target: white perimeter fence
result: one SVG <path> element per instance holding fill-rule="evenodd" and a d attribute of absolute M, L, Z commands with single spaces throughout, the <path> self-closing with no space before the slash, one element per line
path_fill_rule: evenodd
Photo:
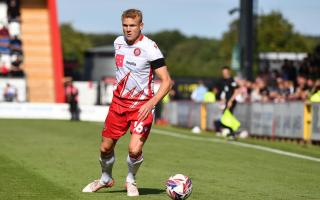
<path fill-rule="evenodd" d="M 240 130 L 247 130 L 251 135 L 272 137 L 273 138 L 286 138 L 310 140 L 320 141 L 320 104 L 305 104 L 302 102 L 289 102 L 287 103 L 262 103 L 238 104 L 235 109 L 234 114 L 241 123 Z M 190 128 L 197 126 L 201 127 L 201 129 L 212 130 L 214 129 L 214 120 L 218 120 L 222 114 L 221 106 L 217 103 L 204 104 L 191 102 L 192 101 L 174 101 L 167 104 L 163 105 L 162 117 L 173 125 Z"/>

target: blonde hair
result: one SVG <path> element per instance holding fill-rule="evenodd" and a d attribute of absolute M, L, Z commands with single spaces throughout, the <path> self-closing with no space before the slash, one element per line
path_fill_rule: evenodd
<path fill-rule="evenodd" d="M 122 15 L 122 21 L 125 18 L 130 18 L 135 19 L 137 16 L 140 20 L 140 22 L 142 22 L 143 16 L 141 11 L 137 9 L 127 9 L 129 10 L 125 10 Z"/>

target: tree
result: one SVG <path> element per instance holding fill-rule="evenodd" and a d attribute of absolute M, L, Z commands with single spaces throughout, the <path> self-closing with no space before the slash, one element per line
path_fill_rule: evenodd
<path fill-rule="evenodd" d="M 160 49 L 165 53 L 170 72 L 172 76 L 176 76 L 201 77 L 210 77 L 217 76 L 217 70 L 224 62 L 220 58 L 218 54 L 219 45 L 219 41 L 212 39 L 207 39 L 196 37 L 188 37 L 184 35 L 180 32 L 176 30 L 170 31 L 169 30 L 147 35 L 153 40 L 156 41 Z"/>
<path fill-rule="evenodd" d="M 116 34 L 98 34 L 90 33 L 88 34 L 87 35 L 88 39 L 89 39 L 94 47 L 100 46 L 104 46 L 113 45 L 114 40 L 115 40 L 118 35 Z"/>
<path fill-rule="evenodd" d="M 235 20 L 229 24 L 229 31 L 225 32 L 223 35 L 221 42 L 220 41 L 219 55 L 226 63 L 226 64 L 230 63 L 232 50 L 234 46 L 238 43 L 238 33 L 239 35 L 238 28 L 239 20 Z"/>
<path fill-rule="evenodd" d="M 303 36 L 298 33 L 294 32 L 293 26 L 289 21 L 284 18 L 280 12 L 273 11 L 269 14 L 260 16 L 257 25 L 257 29 L 258 33 L 257 35 L 258 47 L 258 51 L 261 52 L 275 51 L 276 52 L 307 52 L 312 49 L 308 49 L 307 43 L 303 37 Z"/>
<path fill-rule="evenodd" d="M 182 76 L 195 77 L 212 77 L 217 76 L 220 67 L 223 63 L 218 55 L 219 42 L 215 40 L 211 39 L 203 39 L 194 37 L 187 40 L 175 46 L 170 52 L 167 57 L 167 61 L 169 68 L 170 72 L 173 76 L 177 76 L 184 77 Z"/>
<path fill-rule="evenodd" d="M 165 30 L 167 31 L 162 31 L 157 33 L 149 34 L 148 35 L 152 40 L 156 41 L 157 44 L 162 51 L 163 52 L 167 55 L 175 46 L 187 40 L 187 37 L 177 30 L 172 30 L 174 31 Z"/>
<path fill-rule="evenodd" d="M 64 60 L 74 60 L 78 61 L 79 65 L 83 67 L 84 61 L 84 51 L 89 48 L 93 46 L 92 43 L 86 34 L 80 32 L 75 30 L 74 29 L 71 24 L 68 23 L 60 25 L 60 29 L 61 33 L 62 41 L 63 56 Z"/>
<path fill-rule="evenodd" d="M 314 47 L 312 40 L 308 39 L 302 35 L 294 31 L 294 27 L 288 20 L 284 18 L 280 12 L 272 11 L 271 13 L 259 16 L 258 17 L 256 25 L 256 44 L 255 51 L 258 52 L 310 52 Z M 228 31 L 224 33 L 221 42 L 219 53 L 221 57 L 227 60 L 231 59 L 232 48 L 237 44 L 238 40 L 238 20 L 234 20 L 230 25 Z"/>

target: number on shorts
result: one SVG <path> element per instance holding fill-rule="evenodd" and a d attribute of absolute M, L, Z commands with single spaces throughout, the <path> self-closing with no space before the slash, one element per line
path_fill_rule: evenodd
<path fill-rule="evenodd" d="M 139 123 L 136 121 L 135 120 L 134 127 L 134 131 L 138 132 L 136 133 L 141 133 L 143 130 L 143 122 L 139 122 Z"/>

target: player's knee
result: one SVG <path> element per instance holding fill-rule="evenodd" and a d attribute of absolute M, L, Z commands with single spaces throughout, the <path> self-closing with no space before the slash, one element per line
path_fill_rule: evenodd
<path fill-rule="evenodd" d="M 100 149 L 101 153 L 106 154 L 110 154 L 113 150 L 113 145 L 107 144 L 109 143 L 102 142 L 100 146 Z"/>
<path fill-rule="evenodd" d="M 100 145 L 100 149 L 101 153 L 106 155 L 112 153 L 115 145 L 117 141 L 113 139 L 109 138 L 107 138 L 103 137 L 102 140 L 101 144 Z"/>
<path fill-rule="evenodd" d="M 130 148 L 129 146 L 129 156 L 132 158 L 139 158 L 141 156 L 142 152 L 143 151 L 139 148 Z"/>

